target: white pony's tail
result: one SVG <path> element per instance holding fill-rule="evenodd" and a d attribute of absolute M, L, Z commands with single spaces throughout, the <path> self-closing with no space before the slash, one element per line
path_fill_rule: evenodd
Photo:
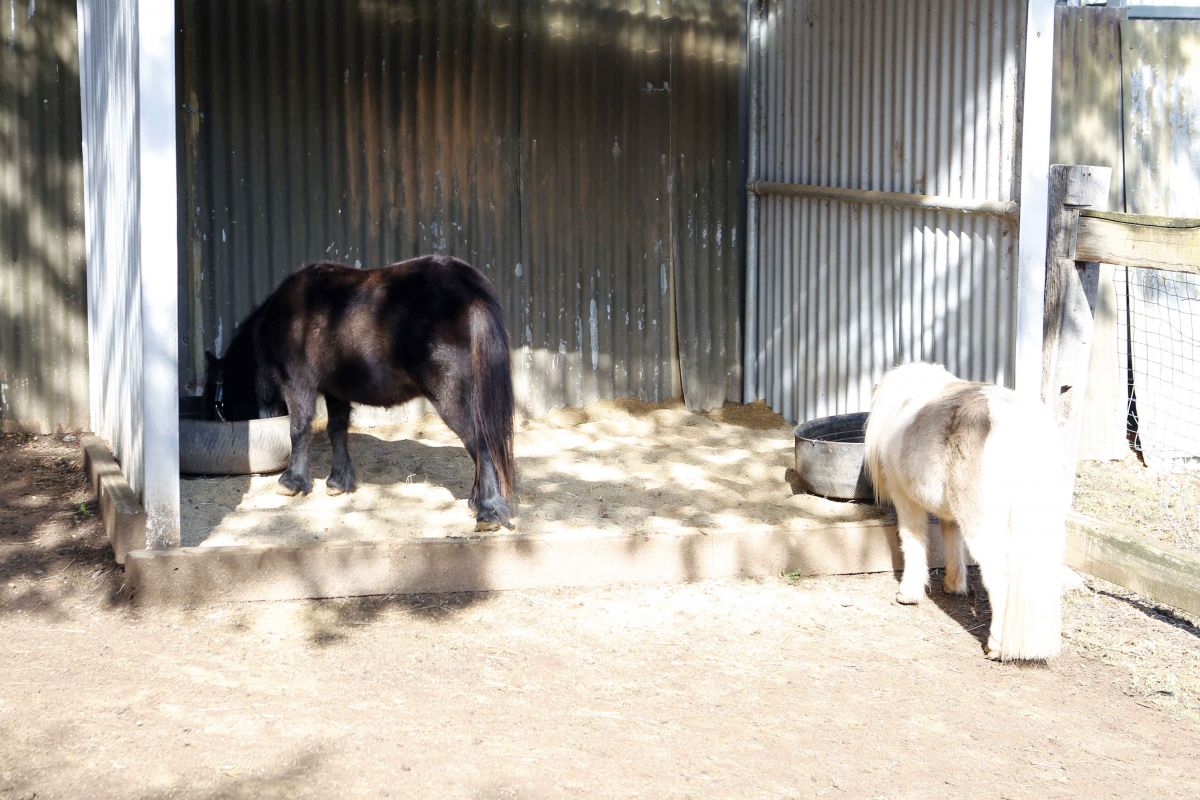
<path fill-rule="evenodd" d="M 1060 435 L 1048 412 L 1041 406 L 1012 398 L 991 397 L 992 427 L 985 449 L 983 469 L 987 505 L 999 515 L 992 530 L 1002 538 L 989 549 L 996 562 L 991 578 L 1001 586 L 987 588 L 1002 606 L 997 650 L 989 655 L 1000 660 L 1045 660 L 1057 655 L 1061 646 L 1062 608 L 1062 576 L 1065 542 L 1065 501 L 1061 488 L 1064 470 Z"/>

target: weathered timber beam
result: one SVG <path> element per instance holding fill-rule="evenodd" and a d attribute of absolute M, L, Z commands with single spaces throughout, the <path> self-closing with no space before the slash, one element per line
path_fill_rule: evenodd
<path fill-rule="evenodd" d="M 1192 555 L 1145 543 L 1132 531 L 1081 515 L 1072 513 L 1068 518 L 1067 533 L 1067 565 L 1144 595 L 1157 602 L 1171 606 L 1193 615 L 1200 615 L 1200 560 Z"/>
<path fill-rule="evenodd" d="M 1200 274 L 1200 219 L 1172 218 L 1094 211 L 1080 212 L 1073 256 L 1078 261 L 1107 263 L 1116 265 Z"/>
<path fill-rule="evenodd" d="M 999 201 L 897 192 L 857 189 L 757 180 L 749 183 L 746 188 L 755 195 L 774 195 L 829 200 L 841 202 L 917 208 L 933 211 L 988 215 L 1015 220 L 1020 206 L 1013 201 Z"/>

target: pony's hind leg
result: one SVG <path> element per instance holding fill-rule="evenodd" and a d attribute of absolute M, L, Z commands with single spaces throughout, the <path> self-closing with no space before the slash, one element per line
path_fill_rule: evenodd
<path fill-rule="evenodd" d="M 511 512 L 500 491 L 499 476 L 486 447 L 476 434 L 469 408 L 439 396 L 433 402 L 443 421 L 460 438 L 475 464 L 475 478 L 469 497 L 469 506 L 476 515 L 476 531 L 494 531 L 508 523 Z"/>
<path fill-rule="evenodd" d="M 943 589 L 946 594 L 955 595 L 966 595 L 968 591 L 968 586 L 965 548 L 961 531 L 957 523 L 952 521 L 942 520 L 941 525 L 945 563 L 945 574 L 943 584 Z"/>
<path fill-rule="evenodd" d="M 292 449 L 287 468 L 279 479 L 279 492 L 291 496 L 298 493 L 307 494 L 311 492 L 312 482 L 309 472 L 308 456 L 311 437 L 311 425 L 315 410 L 316 392 L 300 390 L 290 386 L 284 386 L 284 398 L 288 408 Z"/>
<path fill-rule="evenodd" d="M 894 497 L 893 501 L 897 514 L 899 539 L 904 562 L 902 576 L 896 598 L 898 603 L 909 605 L 917 604 L 925 595 L 928 582 L 928 518 L 924 509 L 904 498 Z"/>
<path fill-rule="evenodd" d="M 331 495 L 354 492 L 356 488 L 356 479 L 348 449 L 348 431 L 351 409 L 349 402 L 326 394 L 326 404 L 328 412 L 328 433 L 332 448 L 332 467 L 326 482 L 326 492 Z"/>

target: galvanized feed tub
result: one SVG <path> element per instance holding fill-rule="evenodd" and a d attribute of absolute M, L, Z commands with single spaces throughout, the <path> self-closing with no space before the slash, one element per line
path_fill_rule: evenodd
<path fill-rule="evenodd" d="M 801 488 L 808 493 L 832 499 L 874 502 L 874 491 L 866 470 L 865 462 L 864 431 L 868 414 L 862 412 L 820 418 L 803 422 L 795 428 L 795 466 Z"/>

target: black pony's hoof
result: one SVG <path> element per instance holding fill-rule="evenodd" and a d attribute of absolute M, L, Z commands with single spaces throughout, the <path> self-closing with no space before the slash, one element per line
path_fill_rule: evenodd
<path fill-rule="evenodd" d="M 326 481 L 326 493 L 332 496 L 353 493 L 357 487 L 353 476 L 348 477 L 344 476 L 336 476 L 331 474 Z"/>
<path fill-rule="evenodd" d="M 490 502 L 481 504 L 477 514 L 476 532 L 487 532 L 499 530 L 501 527 L 512 528 L 510 520 L 512 513 L 509 505 L 499 497 Z"/>
<path fill-rule="evenodd" d="M 277 491 L 287 496 L 294 496 L 297 494 L 302 494 L 306 495 L 310 493 L 312 488 L 312 483 L 311 479 L 306 479 L 289 472 L 285 472 L 280 476 Z"/>

